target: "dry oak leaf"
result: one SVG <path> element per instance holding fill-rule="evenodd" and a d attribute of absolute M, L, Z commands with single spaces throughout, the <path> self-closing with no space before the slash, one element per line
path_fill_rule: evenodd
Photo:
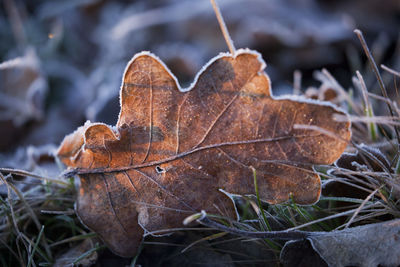
<path fill-rule="evenodd" d="M 187 89 L 181 89 L 176 79 L 162 62 L 155 56 L 147 52 L 138 53 L 128 64 L 124 74 L 120 93 L 121 109 L 117 125 L 112 127 L 99 123 L 87 123 L 70 135 L 66 136 L 58 151 L 58 157 L 80 177 L 81 184 L 76 207 L 77 214 L 85 225 L 99 234 L 112 251 L 122 256 L 134 256 L 145 232 L 181 227 L 185 217 L 200 210 L 235 217 L 236 213 L 231 199 L 222 192 L 236 194 L 255 194 L 251 165 L 257 170 L 258 187 L 262 198 L 270 203 L 278 203 L 288 200 L 290 193 L 298 204 L 312 204 L 320 198 L 320 177 L 313 171 L 312 164 L 331 164 L 342 154 L 350 138 L 350 122 L 338 122 L 333 119 L 334 114 L 345 114 L 331 105 L 321 102 L 272 97 L 269 78 L 264 72 L 265 64 L 257 52 L 240 49 L 233 55 L 224 53 L 213 59 L 200 71 L 191 87 Z M 312 125 L 315 130 L 294 128 L 295 124 Z M 314 127 L 321 127 L 324 131 L 316 131 Z"/>

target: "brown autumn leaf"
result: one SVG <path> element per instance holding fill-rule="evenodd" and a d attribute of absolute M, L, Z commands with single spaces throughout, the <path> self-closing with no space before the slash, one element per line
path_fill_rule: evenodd
<path fill-rule="evenodd" d="M 260 196 L 270 203 L 278 203 L 288 200 L 290 193 L 298 204 L 311 204 L 318 200 L 320 193 L 320 177 L 312 170 L 312 164 L 331 164 L 342 154 L 350 138 L 350 123 L 333 121 L 333 115 L 342 112 L 327 103 L 271 97 L 269 77 L 264 73 L 265 64 L 258 53 L 250 50 L 238 50 L 235 55 L 223 54 L 212 60 L 198 75 L 191 88 L 186 90 L 180 88 L 175 78 L 157 57 L 149 53 L 138 53 L 129 63 L 125 71 L 120 94 L 121 108 L 117 125 L 113 127 L 98 123 L 87 123 L 65 138 L 58 151 L 59 158 L 80 177 L 81 183 L 76 210 L 83 223 L 98 234 L 115 253 L 124 256 L 134 256 L 145 232 L 180 227 L 184 218 L 200 210 L 236 217 L 232 201 L 222 191 L 237 194 L 255 194 L 251 166 L 256 169 Z M 314 129 L 295 129 L 294 124 L 311 125 Z M 314 127 L 321 127 L 324 131 L 316 131 Z"/>

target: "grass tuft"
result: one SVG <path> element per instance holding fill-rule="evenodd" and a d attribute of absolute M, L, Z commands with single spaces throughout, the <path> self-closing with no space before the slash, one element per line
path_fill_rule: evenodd
<path fill-rule="evenodd" d="M 2 266 L 52 266 L 58 257 L 77 245 L 84 240 L 97 237 L 94 233 L 90 233 L 80 222 L 73 211 L 76 194 L 74 180 L 70 179 L 66 182 L 44 177 L 24 171 L 9 169 L 0 169 L 0 178 L 2 185 L 7 191 L 6 197 L 0 196 L 0 232 L 0 262 Z M 38 181 L 27 184 L 17 176 L 29 176 Z M 85 258 L 87 254 L 83 253 L 79 258 L 71 259 L 71 263 L 80 258 Z"/>

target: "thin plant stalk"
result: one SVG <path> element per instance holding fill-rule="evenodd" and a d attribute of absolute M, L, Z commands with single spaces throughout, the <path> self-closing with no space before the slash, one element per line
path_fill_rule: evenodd
<path fill-rule="evenodd" d="M 264 221 L 267 228 L 270 232 L 272 230 L 265 215 L 264 210 L 261 204 L 261 199 L 260 201 L 258 186 L 257 181 L 257 177 L 255 168 L 251 166 L 252 167 L 250 167 L 253 173 L 254 184 L 255 188 L 256 195 L 258 206 L 260 210 L 263 220 Z"/>
<path fill-rule="evenodd" d="M 44 231 L 44 225 L 42 225 L 41 229 L 38 236 L 33 248 L 32 252 L 29 257 L 27 267 L 30 267 L 32 263 L 33 257 L 36 251 L 36 249 L 37 249 L 42 236 Z"/>
<path fill-rule="evenodd" d="M 364 80 L 360 72 L 356 70 L 356 73 L 360 86 L 364 102 L 364 113 L 366 117 L 370 117 L 370 118 L 374 117 L 374 113 L 371 105 L 368 98 L 368 91 Z M 371 121 L 368 125 L 368 129 L 371 139 L 374 143 L 377 139 L 377 128 L 375 123 Z"/>
<path fill-rule="evenodd" d="M 234 55 L 235 55 L 236 50 L 225 23 L 220 11 L 220 10 L 215 0 L 210 0 L 215 13 L 219 24 L 226 43 L 227 43 L 227 45 L 231 54 Z"/>
<path fill-rule="evenodd" d="M 360 41 L 365 53 L 367 56 L 371 65 L 373 71 L 376 76 L 377 79 L 381 89 L 383 96 L 387 99 L 389 99 L 386 88 L 383 82 L 383 80 L 381 76 L 377 66 L 369 49 L 361 31 L 357 29 L 353 31 L 356 34 Z M 396 134 L 396 136 L 398 141 L 399 151 L 400 149 L 400 135 L 397 127 L 396 126 L 394 127 Z M 391 116 L 394 117 L 394 113 L 391 104 L 387 104 Z"/>

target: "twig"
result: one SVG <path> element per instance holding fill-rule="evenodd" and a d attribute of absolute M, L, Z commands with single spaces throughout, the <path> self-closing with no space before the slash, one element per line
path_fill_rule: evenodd
<path fill-rule="evenodd" d="M 217 18 L 219 24 L 225 40 L 231 54 L 234 55 L 236 50 L 225 23 L 220 11 L 220 10 L 215 0 L 210 0 Z"/>

